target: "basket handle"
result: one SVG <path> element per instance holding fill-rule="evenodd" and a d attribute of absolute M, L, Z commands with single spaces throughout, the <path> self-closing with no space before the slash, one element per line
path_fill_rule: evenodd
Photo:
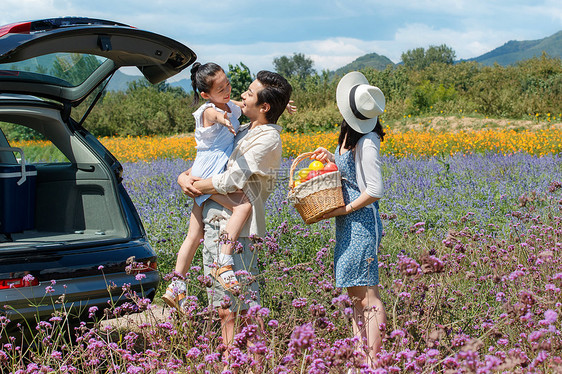
<path fill-rule="evenodd" d="M 296 158 L 294 160 L 291 166 L 290 171 L 290 183 L 289 185 L 290 189 L 293 189 L 293 177 L 294 171 L 297 165 L 303 160 L 310 157 L 310 156 L 314 154 L 314 152 L 307 152 L 300 155 Z"/>

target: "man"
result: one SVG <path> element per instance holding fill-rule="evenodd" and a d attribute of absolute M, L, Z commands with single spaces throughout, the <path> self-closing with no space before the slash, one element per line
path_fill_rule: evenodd
<path fill-rule="evenodd" d="M 257 263 L 257 254 L 251 250 L 250 236 L 263 236 L 265 232 L 265 203 L 275 184 L 275 178 L 280 165 L 282 153 L 280 133 L 281 128 L 275 123 L 288 105 L 292 89 L 289 83 L 279 74 L 261 70 L 246 92 L 242 94 L 242 112 L 251 122 L 242 127 L 235 139 L 235 147 L 230 157 L 225 172 L 203 180 L 185 172 L 179 175 L 178 183 L 186 195 L 193 197 L 203 194 L 228 194 L 242 189 L 252 204 L 252 213 L 238 239 L 243 249 L 234 254 L 234 269 L 247 271 L 252 276 L 240 279 L 243 286 L 241 297 L 235 297 L 215 282 L 212 286 L 207 288 L 210 303 L 217 307 L 222 327 L 223 342 L 228 345 L 233 341 L 236 318 L 238 314 L 259 303 L 259 291 L 257 283 L 253 281 L 258 274 Z M 205 275 L 210 275 L 215 253 L 219 253 L 220 243 L 220 233 L 224 228 L 230 212 L 219 204 L 208 199 L 203 206 L 203 220 L 205 227 L 203 258 Z"/>

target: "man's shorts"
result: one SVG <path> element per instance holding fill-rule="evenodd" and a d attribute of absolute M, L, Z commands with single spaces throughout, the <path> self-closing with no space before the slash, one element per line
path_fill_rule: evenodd
<path fill-rule="evenodd" d="M 203 210 L 203 219 L 205 232 L 203 249 L 202 256 L 203 254 L 204 275 L 208 277 L 212 283 L 211 287 L 207 287 L 207 292 L 209 303 L 216 307 L 223 308 L 228 308 L 232 311 L 236 312 L 248 309 L 252 306 L 260 303 L 258 280 L 259 271 L 257 267 L 258 253 L 252 249 L 252 241 L 246 237 L 239 238 L 238 242 L 243 246 L 241 251 L 235 249 L 233 256 L 234 262 L 234 269 L 240 286 L 241 294 L 235 297 L 231 292 L 225 290 L 220 283 L 213 278 L 210 274 L 212 264 L 220 252 L 221 245 L 220 238 L 220 234 L 224 231 L 230 211 L 223 207 L 219 204 L 211 200 L 207 200 L 204 205 Z M 239 274 L 240 270 L 244 274 Z"/>

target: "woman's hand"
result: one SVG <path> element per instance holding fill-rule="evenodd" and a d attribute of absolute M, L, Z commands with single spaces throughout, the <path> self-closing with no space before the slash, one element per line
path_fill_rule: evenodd
<path fill-rule="evenodd" d="M 349 213 L 347 204 L 346 206 L 340 207 L 335 209 L 330 212 L 327 213 L 322 216 L 322 219 L 327 219 L 338 216 L 344 215 Z"/>
<path fill-rule="evenodd" d="M 326 161 L 334 162 L 334 155 L 326 149 L 321 147 L 320 147 L 313 151 L 313 155 L 310 156 L 310 159 L 314 159 L 323 162 L 328 162 Z"/>
<path fill-rule="evenodd" d="M 177 181 L 181 188 L 184 194 L 188 196 L 193 198 L 202 195 L 200 191 L 193 186 L 194 182 L 202 179 L 191 175 L 189 170 L 182 173 L 178 176 Z"/>
<path fill-rule="evenodd" d="M 355 211 L 360 209 L 373 203 L 380 199 L 377 197 L 373 197 L 369 195 L 365 192 L 362 192 L 360 196 L 356 199 L 341 207 L 339 207 L 332 211 L 323 215 L 323 219 L 331 218 L 337 216 L 348 214 Z"/>

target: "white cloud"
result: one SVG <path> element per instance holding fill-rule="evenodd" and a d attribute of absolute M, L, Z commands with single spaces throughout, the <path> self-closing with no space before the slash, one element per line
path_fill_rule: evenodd
<path fill-rule="evenodd" d="M 0 25 L 17 22 L 52 17 L 62 15 L 55 9 L 54 0 L 2 0 L 2 6 L 3 10 L 0 14 Z M 4 10 L 9 9 L 9 12 Z"/>
<path fill-rule="evenodd" d="M 216 3 L 194 0 L 100 0 L 96 2 L 84 0 L 2 0 L 2 8 L 11 10 L 0 14 L 0 24 L 70 15 L 110 19 L 162 34 L 182 41 L 196 52 L 200 62 L 215 61 L 227 70 L 229 64 L 245 63 L 254 73 L 262 69 L 273 69 L 272 61 L 276 57 L 300 52 L 313 59 L 317 71 L 337 69 L 363 55 L 374 52 L 387 57 L 394 62 L 399 62 L 402 53 L 413 48 L 444 44 L 454 49 L 458 58 L 476 57 L 502 45 L 509 40 L 525 40 L 542 38 L 562 29 L 562 6 L 559 0 L 540 0 L 533 2 L 525 0 L 403 0 L 355 0 L 351 2 L 342 0 L 286 0 L 282 2 L 271 0 L 229 0 Z M 284 21 L 288 25 L 307 25 L 306 31 L 283 28 Z"/>

